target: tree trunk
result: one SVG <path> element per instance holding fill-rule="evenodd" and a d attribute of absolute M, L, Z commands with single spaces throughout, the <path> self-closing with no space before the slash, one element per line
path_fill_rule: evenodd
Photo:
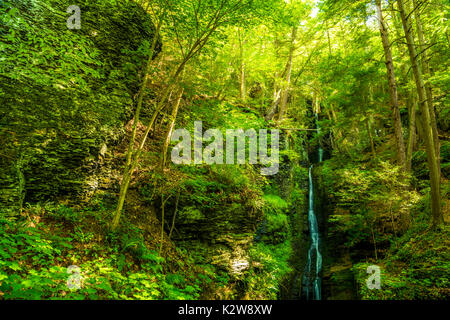
<path fill-rule="evenodd" d="M 190 48 L 186 55 L 183 56 L 183 59 L 172 76 L 170 76 L 167 87 L 164 90 L 160 100 L 157 104 L 154 112 L 144 135 L 136 152 L 134 153 L 134 157 L 129 166 L 126 166 L 124 173 L 124 177 L 122 181 L 121 186 L 118 204 L 110 229 L 115 230 L 118 226 L 126 195 L 131 178 L 132 175 L 137 165 L 149 133 L 153 126 L 157 117 L 164 106 L 170 92 L 175 85 L 180 75 L 183 71 L 188 61 L 194 56 L 203 48 L 214 31 L 218 28 L 221 15 L 220 16 L 220 8 L 209 23 L 210 29 L 199 37 Z M 165 12 L 164 11 L 161 17 L 164 17 Z"/>
<path fill-rule="evenodd" d="M 242 38 L 241 31 L 242 30 L 238 29 L 239 43 L 239 54 L 240 74 L 240 97 L 242 101 L 246 101 L 246 84 L 245 71 L 244 50 L 244 41 Z"/>
<path fill-rule="evenodd" d="M 410 96 L 408 99 L 408 106 L 409 120 L 408 137 L 408 141 L 406 159 L 406 168 L 407 172 L 411 172 L 412 164 L 412 155 L 414 148 L 416 137 L 416 104 L 414 100 L 413 92 L 411 92 Z"/>
<path fill-rule="evenodd" d="M 293 56 L 295 48 L 295 38 L 296 40 L 297 27 L 293 27 L 292 32 L 291 39 L 291 43 L 288 61 L 285 82 L 285 88 L 282 90 L 280 104 L 280 111 L 278 119 L 280 121 L 282 120 L 286 112 L 288 99 L 289 95 L 292 70 L 292 64 Z"/>
<path fill-rule="evenodd" d="M 168 148 L 175 124 L 178 111 L 181 100 L 184 90 L 185 89 L 181 89 L 179 95 L 175 104 L 172 111 L 170 123 L 169 128 L 166 135 L 163 146 L 162 153 L 161 166 L 162 170 L 164 170 L 167 156 L 167 152 Z"/>
<path fill-rule="evenodd" d="M 128 187 L 134 170 L 133 163 L 133 156 L 135 153 L 134 146 L 136 138 L 137 128 L 139 122 L 140 112 L 142 107 L 144 94 L 146 88 L 148 83 L 148 77 L 153 59 L 154 52 L 159 35 L 160 30 L 164 19 L 165 13 L 165 9 L 160 17 L 154 36 L 150 50 L 149 54 L 149 58 L 146 66 L 144 75 L 144 79 L 139 92 L 138 97 L 137 105 L 133 122 L 132 133 L 126 157 L 126 162 L 123 177 L 120 188 L 119 198 L 117 207 L 115 215 L 113 219 L 112 226 L 113 230 L 117 228 L 120 217 L 121 211 L 122 211 Z"/>
<path fill-rule="evenodd" d="M 424 139 L 426 147 L 428 163 L 430 174 L 431 193 L 432 225 L 434 227 L 440 226 L 443 222 L 443 218 L 440 206 L 441 201 L 440 196 L 440 179 L 438 159 L 436 157 L 431 119 L 427 102 L 422 72 L 417 62 L 417 55 L 411 28 L 411 24 L 405 11 L 403 0 L 398 0 L 397 3 L 401 18 L 410 58 L 419 98 L 419 113 L 423 122 Z"/>
<path fill-rule="evenodd" d="M 417 108 L 416 110 L 416 121 L 417 135 L 419 139 L 420 142 L 424 142 L 424 133 L 422 117 L 421 117 L 420 113 L 417 113 Z"/>
<path fill-rule="evenodd" d="M 175 205 L 174 213 L 172 218 L 172 222 L 168 238 L 170 240 L 174 229 L 176 217 L 178 209 L 179 200 L 180 196 L 180 192 L 178 192 Z"/>
<path fill-rule="evenodd" d="M 185 58 L 169 81 L 169 84 L 164 91 L 161 99 L 158 103 L 141 141 L 138 148 L 134 153 L 133 161 L 125 168 L 124 175 L 121 185 L 118 204 L 115 215 L 112 222 L 111 229 L 115 230 L 118 226 L 126 195 L 132 175 L 138 164 L 138 162 L 147 139 L 150 131 L 155 123 L 156 120 L 164 105 L 173 86 L 173 82 L 175 82 L 180 74 L 183 70 L 189 58 Z"/>
<path fill-rule="evenodd" d="M 154 113 L 150 122 L 137 150 L 134 152 L 134 156 L 132 162 L 126 166 L 120 188 L 119 199 L 117 208 L 112 222 L 111 229 L 114 230 L 117 228 L 119 223 L 121 214 L 124 204 L 129 185 L 133 174 L 136 168 L 141 154 L 147 138 L 150 131 L 153 126 L 156 119 L 158 115 L 162 108 L 157 108 Z M 164 102 L 167 94 L 162 98 Z"/>
<path fill-rule="evenodd" d="M 383 17 L 381 4 L 381 0 L 375 0 L 376 4 L 378 16 L 381 37 L 384 50 L 385 60 L 387 71 L 389 90 L 391 106 L 395 135 L 398 165 L 404 170 L 406 170 L 406 158 L 404 142 L 402 131 L 402 127 L 399 109 L 396 81 L 391 51 L 390 47 L 388 30 Z"/>
<path fill-rule="evenodd" d="M 419 41 L 419 45 L 421 52 L 421 63 L 423 72 L 426 77 L 431 77 L 431 70 L 429 64 L 429 59 L 426 50 L 426 46 L 425 42 L 423 29 L 421 21 L 419 9 L 417 7 L 417 0 L 413 0 L 414 11 L 417 29 L 417 33 Z M 433 100 L 432 88 L 429 82 L 425 82 L 425 89 L 427 98 L 427 102 L 429 110 L 431 121 L 433 133 L 433 138 L 436 156 L 438 160 L 439 168 L 439 175 L 441 175 L 440 160 L 440 144 L 438 134 L 436 118 Z"/>
<path fill-rule="evenodd" d="M 365 121 L 366 123 L 366 127 L 368 134 L 369 139 L 371 147 L 371 152 L 374 159 L 376 156 L 375 148 L 370 124 L 369 119 L 367 116 Z"/>
<path fill-rule="evenodd" d="M 332 131 L 334 139 L 335 146 L 339 152 L 342 152 L 343 149 L 347 150 L 345 146 L 340 147 L 339 142 L 342 142 L 342 137 L 343 139 L 342 133 L 339 128 L 335 128 L 338 126 L 338 122 L 337 115 L 332 104 L 330 104 L 328 105 L 331 113 L 334 124 L 333 128 L 332 126 Z"/>
<path fill-rule="evenodd" d="M 276 111 L 281 99 L 280 97 L 281 91 L 281 89 L 274 93 L 274 99 L 270 108 L 269 112 L 266 114 L 265 119 L 267 121 L 272 120 L 275 115 Z"/>

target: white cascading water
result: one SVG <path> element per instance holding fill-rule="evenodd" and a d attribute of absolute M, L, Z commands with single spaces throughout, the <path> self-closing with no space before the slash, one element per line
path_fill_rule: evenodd
<path fill-rule="evenodd" d="M 317 219 L 314 209 L 314 195 L 313 191 L 312 168 L 312 164 L 309 169 L 309 204 L 308 217 L 311 240 L 311 244 L 308 252 L 308 256 L 306 268 L 303 278 L 303 290 L 307 300 L 321 300 L 321 283 L 320 274 L 322 267 L 322 257 L 319 248 L 319 233 Z M 322 162 L 323 154 L 323 150 L 320 146 L 318 151 L 319 155 L 319 162 Z M 320 128 L 318 124 L 317 125 L 318 132 L 320 132 Z M 316 121 L 318 117 L 316 113 Z"/>

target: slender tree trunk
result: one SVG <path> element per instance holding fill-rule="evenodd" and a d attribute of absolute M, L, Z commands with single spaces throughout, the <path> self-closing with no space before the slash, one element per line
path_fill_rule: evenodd
<path fill-rule="evenodd" d="M 119 202 L 116 211 L 115 215 L 112 222 L 111 229 L 114 230 L 117 228 L 119 223 L 121 214 L 124 204 L 129 185 L 132 177 L 132 175 L 136 168 L 141 154 L 149 133 L 154 124 L 155 120 L 161 109 L 157 108 L 152 117 L 142 140 L 138 148 L 135 153 L 132 161 L 129 166 L 126 167 L 123 177 L 120 190 L 119 198 Z"/>
<path fill-rule="evenodd" d="M 153 59 L 154 50 L 155 50 L 157 41 L 159 37 L 159 33 L 162 25 L 165 14 L 165 10 L 161 15 L 156 29 L 154 37 L 152 41 L 152 45 L 150 49 L 149 56 L 145 70 L 143 82 L 139 92 L 138 97 L 137 105 L 133 122 L 132 133 L 126 157 L 126 162 L 123 177 L 120 188 L 119 198 L 117 207 L 115 215 L 113 219 L 112 226 L 113 230 L 117 228 L 121 212 L 123 208 L 124 203 L 130 180 L 134 170 L 133 163 L 132 159 L 135 154 L 134 146 L 136 138 L 137 128 L 139 121 L 141 108 L 142 108 L 144 94 L 148 83 L 148 75 L 150 71 Z"/>
<path fill-rule="evenodd" d="M 169 198 L 164 199 L 164 195 L 162 192 L 161 197 L 161 227 L 160 238 L 161 236 L 160 243 L 159 254 L 161 257 L 163 247 L 164 235 L 164 231 L 165 213 L 165 204 L 166 202 Z"/>
<path fill-rule="evenodd" d="M 273 100 L 275 101 L 278 94 L 278 86 L 277 84 L 278 72 L 276 72 L 274 73 L 274 77 L 273 94 Z"/>
<path fill-rule="evenodd" d="M 281 91 L 281 89 L 274 93 L 274 99 L 272 103 L 271 107 L 268 113 L 266 114 L 265 119 L 267 121 L 272 120 L 275 115 L 276 111 L 281 99 L 280 97 Z"/>
<path fill-rule="evenodd" d="M 414 148 L 416 137 L 416 104 L 414 100 L 414 96 L 412 91 L 410 95 L 408 98 L 408 106 L 409 120 L 408 137 L 408 141 L 406 159 L 406 168 L 407 172 L 411 172 L 412 166 L 412 155 Z"/>
<path fill-rule="evenodd" d="M 344 146 L 341 147 L 339 144 L 340 141 L 342 141 L 342 133 L 339 128 L 337 128 L 335 127 L 339 124 L 338 123 L 337 115 L 332 104 L 330 104 L 328 105 L 331 113 L 334 124 L 332 131 L 334 137 L 333 141 L 334 139 L 335 146 L 339 152 L 342 152 L 344 148 L 345 152 L 346 151 L 346 147 Z"/>
<path fill-rule="evenodd" d="M 161 112 L 161 117 L 160 117 L 158 126 L 157 131 L 160 131 L 162 128 L 167 114 L 166 112 L 162 112 L 162 109 Z M 171 90 L 171 91 L 168 98 L 167 99 L 167 105 L 170 105 L 173 92 L 173 90 Z M 150 136 L 154 136 L 153 135 L 156 130 L 151 133 L 154 133 Z M 158 123 L 158 121 L 155 122 Z M 156 128 L 156 123 L 155 126 Z"/>
<path fill-rule="evenodd" d="M 291 42 L 289 56 L 288 60 L 286 76 L 285 81 L 286 82 L 285 87 L 282 91 L 281 96 L 280 107 L 280 111 L 278 119 L 280 121 L 283 119 L 285 114 L 287 110 L 287 104 L 289 95 L 292 70 L 292 66 L 293 56 L 295 49 L 295 44 L 297 29 L 297 27 L 293 27 L 292 32 L 291 38 Z"/>
<path fill-rule="evenodd" d="M 111 229 L 115 230 L 118 226 L 126 195 L 132 175 L 137 166 L 138 162 L 147 139 L 150 131 L 153 127 L 157 118 L 163 107 L 173 86 L 173 82 L 177 80 L 179 75 L 182 71 L 187 61 L 185 57 L 185 59 L 180 65 L 172 78 L 170 79 L 169 84 L 164 91 L 161 99 L 157 105 L 155 110 L 150 120 L 146 130 L 137 150 L 135 151 L 133 159 L 130 165 L 126 167 L 121 185 L 119 197 L 119 201 L 117 209 L 114 217 L 112 222 Z"/>
<path fill-rule="evenodd" d="M 431 205 L 432 213 L 432 227 L 439 227 L 443 222 L 443 218 L 440 206 L 441 201 L 440 196 L 440 182 L 439 165 L 437 157 L 436 157 L 431 119 L 427 103 L 424 82 L 422 75 L 422 72 L 417 62 L 417 55 L 412 33 L 411 24 L 404 7 L 403 0 L 397 0 L 398 7 L 400 14 L 407 44 L 411 63 L 419 98 L 419 112 L 423 122 L 424 137 L 427 153 L 428 164 L 430 172 L 431 195 L 432 201 Z"/>
<path fill-rule="evenodd" d="M 373 137 L 372 135 L 371 128 L 370 124 L 369 119 L 367 116 L 365 121 L 366 123 L 366 127 L 368 134 L 369 139 L 371 147 L 371 152 L 374 159 L 376 156 L 375 148 L 374 143 Z"/>
<path fill-rule="evenodd" d="M 406 158 L 404 142 L 402 131 L 402 127 L 399 109 L 396 81 L 391 51 L 390 47 L 388 30 L 383 17 L 381 4 L 381 0 L 375 0 L 376 4 L 378 16 L 381 37 L 384 50 L 386 67 L 387 71 L 389 90 L 391 105 L 392 115 L 394 127 L 396 144 L 398 165 L 404 170 L 406 170 Z"/>
<path fill-rule="evenodd" d="M 240 82 L 240 97 L 242 101 L 246 101 L 246 82 L 245 71 L 244 50 L 244 41 L 242 38 L 241 30 L 239 29 L 238 28 L 239 44 L 239 52 Z"/>
<path fill-rule="evenodd" d="M 176 102 L 174 106 L 172 111 L 170 123 L 169 128 L 166 135 L 163 146 L 161 163 L 161 167 L 164 171 L 167 156 L 167 152 L 168 148 L 175 124 L 177 115 L 182 97 L 184 90 L 185 89 L 181 89 Z"/>
<path fill-rule="evenodd" d="M 149 133 L 153 126 L 157 117 L 161 111 L 172 89 L 176 84 L 177 79 L 183 71 L 188 61 L 200 51 L 204 47 L 211 35 L 217 28 L 219 25 L 220 20 L 222 16 L 220 15 L 221 9 L 219 9 L 208 25 L 210 29 L 199 37 L 190 48 L 177 68 L 173 75 L 169 78 L 167 87 L 164 90 L 161 99 L 157 104 L 155 110 L 138 148 L 130 165 L 126 167 L 121 186 L 118 205 L 111 225 L 111 229 L 114 230 L 118 227 L 126 195 L 132 175 L 137 165 Z M 165 12 L 164 11 L 162 17 L 163 17 Z"/>
<path fill-rule="evenodd" d="M 419 41 L 419 45 L 421 52 L 421 63 L 424 76 L 429 77 L 431 76 L 431 70 L 429 64 L 429 60 L 426 49 L 426 45 L 424 35 L 419 9 L 417 9 L 417 0 L 413 0 L 414 11 L 417 29 L 417 33 Z M 440 159 L 440 143 L 438 135 L 437 125 L 435 112 L 433 100 L 432 88 L 429 82 L 427 80 L 425 83 L 425 89 L 427 98 L 427 102 L 430 114 L 431 121 L 433 133 L 433 138 L 436 156 L 438 160 L 439 166 L 439 173 L 441 176 Z"/>
<path fill-rule="evenodd" d="M 178 209 L 179 200 L 180 196 L 180 192 L 178 192 L 175 205 L 174 213 L 172 218 L 172 222 L 168 238 L 170 240 L 174 229 L 176 217 Z"/>
<path fill-rule="evenodd" d="M 424 138 L 425 134 L 424 133 L 422 117 L 421 117 L 420 113 L 417 113 L 417 108 L 416 110 L 416 125 L 418 137 L 420 142 L 424 142 L 425 141 Z"/>

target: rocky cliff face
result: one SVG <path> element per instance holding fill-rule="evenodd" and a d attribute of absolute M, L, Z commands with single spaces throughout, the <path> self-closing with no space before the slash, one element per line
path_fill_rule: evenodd
<path fill-rule="evenodd" d="M 340 232 L 333 223 L 329 217 L 338 215 L 344 217 L 351 213 L 334 206 L 329 197 L 324 187 L 322 172 L 322 168 L 318 167 L 314 170 L 315 192 L 315 209 L 317 214 L 321 232 L 323 261 L 322 284 L 322 294 L 324 300 L 351 300 L 356 299 L 356 291 L 353 273 L 351 269 L 353 265 L 350 255 L 349 249 L 346 245 L 347 238 L 345 232 Z"/>
<path fill-rule="evenodd" d="M 80 6 L 82 21 L 81 30 L 69 30 L 66 25 L 67 14 L 66 9 L 73 3 L 69 1 L 42 0 L 34 1 L 17 0 L 9 3 L 11 7 L 1 4 L 0 9 L 10 16 L 8 28 L 0 33 L 1 42 L 5 44 L 2 49 L 7 58 L 0 67 L 0 139 L 2 146 L 0 154 L 0 214 L 14 214 L 24 203 L 53 199 L 59 196 L 78 196 L 92 187 L 84 181 L 97 172 L 109 147 L 118 143 L 124 135 L 123 125 L 130 119 L 133 106 L 133 97 L 137 92 L 141 83 L 140 72 L 147 58 L 145 52 L 154 34 L 154 27 L 149 17 L 140 6 L 130 1 L 86 1 Z M 34 61 L 23 61 L 20 55 L 23 51 L 36 53 Z M 20 35 L 21 41 L 11 42 L 7 36 L 12 32 Z M 40 39 L 54 39 L 47 44 Z M 79 63 L 73 63 L 75 55 Z M 157 53 L 162 47 L 158 44 Z M 23 96 L 24 89 L 28 95 Z"/>
<path fill-rule="evenodd" d="M 213 206 L 209 206 L 205 203 L 201 206 L 190 193 L 194 191 L 189 189 L 180 197 L 179 210 L 175 218 L 175 228 L 173 240 L 182 246 L 196 252 L 204 258 L 206 263 L 211 264 L 226 272 L 234 279 L 241 279 L 246 271 L 251 267 L 251 263 L 248 250 L 253 242 L 255 232 L 263 217 L 262 202 L 258 193 L 253 190 L 247 189 L 242 193 L 230 194 L 226 197 L 217 199 L 217 203 Z M 220 188 L 216 189 L 214 185 L 210 185 L 205 193 L 221 194 Z M 167 221 L 173 221 L 173 210 L 169 210 Z"/>
<path fill-rule="evenodd" d="M 307 166 L 305 163 L 304 166 L 297 166 L 291 169 L 292 175 L 288 178 L 286 177 L 282 185 L 291 185 L 290 192 L 286 196 L 292 199 L 289 207 L 290 229 L 292 236 L 292 245 L 293 253 L 288 261 L 293 268 L 293 270 L 281 288 L 280 298 L 284 300 L 300 300 L 302 297 L 302 279 L 306 264 L 310 238 L 308 222 L 308 183 Z"/>

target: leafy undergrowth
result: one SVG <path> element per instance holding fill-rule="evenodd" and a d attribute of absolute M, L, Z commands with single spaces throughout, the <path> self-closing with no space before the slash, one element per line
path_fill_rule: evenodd
<path fill-rule="evenodd" d="M 398 167 L 394 167 L 383 161 L 365 162 L 343 162 L 327 160 L 322 166 L 319 173 L 323 180 L 318 184 L 324 187 L 324 192 L 334 209 L 328 216 L 330 234 L 343 236 L 346 246 L 357 261 L 365 257 L 382 258 L 386 253 L 393 239 L 407 231 L 411 223 L 410 210 L 417 205 L 424 196 L 418 192 L 407 187 L 410 177 L 402 177 Z"/>
<path fill-rule="evenodd" d="M 287 202 L 277 195 L 269 194 L 264 195 L 265 205 L 265 217 L 255 238 L 256 242 L 251 248 L 249 253 L 254 265 L 247 276 L 244 281 L 247 289 L 247 297 L 252 297 L 252 299 L 276 299 L 279 295 L 282 284 L 293 270 L 293 266 L 288 262 L 292 254 L 292 236 L 289 229 L 289 223 L 287 213 L 288 206 Z"/>
<path fill-rule="evenodd" d="M 254 266 L 244 280 L 247 288 L 247 298 L 251 297 L 251 299 L 266 299 L 275 300 L 279 295 L 282 283 L 285 281 L 287 276 L 293 271 L 293 267 L 289 263 L 289 259 L 292 253 L 292 245 L 289 239 L 285 241 L 277 244 L 268 244 L 261 242 L 254 245 L 249 252 L 254 262 Z"/>
<path fill-rule="evenodd" d="M 185 253 L 175 250 L 175 252 L 163 251 L 162 257 L 146 243 L 143 231 L 127 223 L 119 232 L 112 234 L 106 231 L 104 217 L 109 217 L 104 208 L 88 209 L 76 209 L 64 206 L 46 206 L 45 208 L 33 207 L 25 211 L 23 216 L 16 220 L 1 218 L 0 223 L 0 292 L 1 299 L 199 299 L 203 287 L 207 287 L 214 277 L 213 270 L 192 265 L 192 259 Z"/>
<path fill-rule="evenodd" d="M 430 187 L 416 175 L 402 178 L 397 168 L 388 165 L 384 162 L 354 163 L 350 162 L 339 167 L 337 162 L 332 164 L 327 161 L 322 168 L 323 184 L 334 207 L 334 212 L 329 216 L 330 228 L 329 232 L 343 236 L 345 244 L 351 253 L 359 298 L 373 300 L 416 300 L 420 299 L 433 300 L 450 299 L 450 279 L 448 271 L 450 267 L 449 238 L 450 229 L 448 225 L 442 227 L 437 230 L 430 228 L 431 213 L 430 208 Z M 371 275 L 366 272 L 371 265 L 379 266 L 381 273 L 381 289 L 370 289 L 367 282 Z M 444 219 L 448 221 L 448 204 L 449 184 L 445 179 L 442 184 L 442 192 Z M 407 186 L 406 181 L 413 181 L 417 188 L 413 189 Z"/>
<path fill-rule="evenodd" d="M 369 289 L 366 283 L 368 276 L 366 272 L 368 266 L 374 263 L 361 263 L 354 266 L 355 272 L 360 294 L 362 299 L 376 300 L 383 299 L 414 300 L 430 299 L 435 300 L 446 300 L 450 298 L 450 279 L 448 271 L 450 268 L 449 240 L 450 228 L 446 227 L 443 231 L 420 230 L 419 228 L 410 231 L 393 243 L 390 254 L 383 260 L 376 263 L 381 268 L 381 289 Z"/>
<path fill-rule="evenodd" d="M 375 262 L 381 269 L 381 290 L 369 290 L 366 284 L 367 275 L 366 271 L 368 264 L 364 263 L 357 264 L 354 268 L 360 293 L 362 299 L 387 299 L 410 300 L 448 300 L 450 296 L 450 278 L 448 270 L 450 269 L 450 227 L 446 225 L 439 229 L 431 229 L 429 225 L 430 214 L 429 209 L 429 195 L 421 198 L 420 202 L 412 208 L 410 212 L 412 223 L 410 227 L 403 235 L 392 240 L 389 250 L 383 259 Z M 443 185 L 445 199 L 447 198 L 448 188 L 448 183 Z"/>

